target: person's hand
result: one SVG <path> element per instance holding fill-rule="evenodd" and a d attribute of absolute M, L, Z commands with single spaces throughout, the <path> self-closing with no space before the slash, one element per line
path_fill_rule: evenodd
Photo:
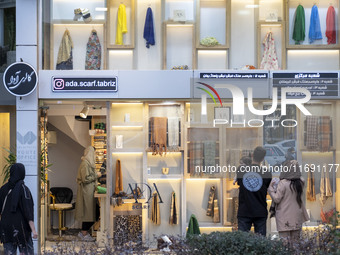
<path fill-rule="evenodd" d="M 97 172 L 97 176 L 99 179 L 102 175 L 101 172 Z"/>
<path fill-rule="evenodd" d="M 38 237 L 38 235 L 36 231 L 33 231 L 32 234 L 33 239 L 37 239 Z"/>

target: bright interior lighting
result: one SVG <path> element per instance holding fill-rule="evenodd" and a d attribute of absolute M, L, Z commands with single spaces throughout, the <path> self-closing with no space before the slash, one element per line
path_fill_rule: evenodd
<path fill-rule="evenodd" d="M 103 7 L 97 7 L 96 6 L 95 11 L 99 11 L 106 12 L 107 10 L 107 8 Z"/>
<path fill-rule="evenodd" d="M 89 106 L 85 105 L 79 115 L 80 115 L 80 117 L 85 119 L 85 117 L 86 119 L 89 112 Z"/>

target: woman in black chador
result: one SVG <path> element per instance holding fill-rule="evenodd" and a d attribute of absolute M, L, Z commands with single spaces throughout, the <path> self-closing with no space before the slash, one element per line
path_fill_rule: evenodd
<path fill-rule="evenodd" d="M 8 182 L 0 188 L 0 208 L 1 212 L 0 229 L 0 237 L 1 241 L 4 245 L 5 254 L 16 254 L 18 247 L 21 254 L 34 254 L 32 235 L 35 240 L 37 237 L 37 233 L 34 224 L 33 198 L 29 189 L 24 183 L 25 173 L 25 168 L 23 164 L 19 163 L 14 163 L 10 169 L 10 177 Z"/>

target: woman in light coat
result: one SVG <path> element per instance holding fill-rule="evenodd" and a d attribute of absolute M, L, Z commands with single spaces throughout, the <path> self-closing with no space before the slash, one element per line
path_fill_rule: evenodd
<path fill-rule="evenodd" d="M 283 165 L 283 170 L 280 175 L 280 179 L 278 184 L 274 182 L 274 178 L 267 190 L 272 198 L 272 201 L 276 203 L 276 211 L 275 213 L 277 229 L 281 238 L 290 239 L 299 239 L 303 223 L 309 219 L 307 212 L 302 200 L 302 195 L 304 186 L 304 182 L 301 176 L 300 166 L 296 160 L 288 160 Z M 278 187 L 275 190 L 275 183 Z"/>
<path fill-rule="evenodd" d="M 82 231 L 78 235 L 82 240 L 89 241 L 94 241 L 94 239 L 90 236 L 88 232 L 91 227 L 94 223 L 96 219 L 96 202 L 94 196 L 97 180 L 100 174 L 96 172 L 95 163 L 95 152 L 94 147 L 90 146 L 85 149 L 84 154 L 82 161 L 78 169 L 77 180 L 78 187 L 77 191 L 76 206 L 75 219 L 82 223 Z"/>

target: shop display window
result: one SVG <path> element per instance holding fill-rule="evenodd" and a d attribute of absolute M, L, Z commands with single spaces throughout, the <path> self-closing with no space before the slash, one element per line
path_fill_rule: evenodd
<path fill-rule="evenodd" d="M 306 1 L 308 0 L 300 1 L 294 1 L 287 1 L 286 10 L 286 20 L 288 21 L 287 36 L 287 48 L 307 48 L 312 49 L 317 47 L 320 48 L 339 48 L 338 27 L 339 5 L 337 1 Z"/>

